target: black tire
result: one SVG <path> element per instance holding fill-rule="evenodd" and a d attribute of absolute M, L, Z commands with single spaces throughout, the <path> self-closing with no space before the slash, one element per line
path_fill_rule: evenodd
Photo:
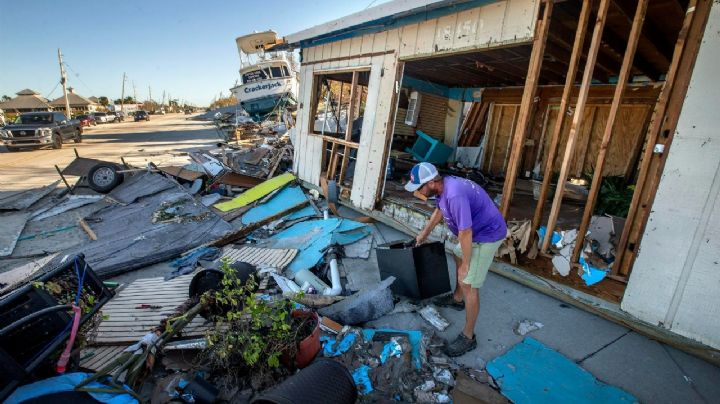
<path fill-rule="evenodd" d="M 61 149 L 63 144 L 63 140 L 61 135 L 57 133 L 56 133 L 52 135 L 52 145 L 53 149 Z"/>
<path fill-rule="evenodd" d="M 76 129 L 73 139 L 74 142 L 77 143 L 82 143 L 82 133 L 80 129 Z"/>
<path fill-rule="evenodd" d="M 123 181 L 124 177 L 123 173 L 118 172 L 119 168 L 117 165 L 109 163 L 99 163 L 92 167 L 88 173 L 87 180 L 90 188 L 100 193 L 108 193 Z"/>

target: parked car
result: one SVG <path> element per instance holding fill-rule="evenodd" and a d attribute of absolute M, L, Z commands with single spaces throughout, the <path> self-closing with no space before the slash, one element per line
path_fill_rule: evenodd
<path fill-rule="evenodd" d="M 46 146 L 51 146 L 56 149 L 62 148 L 63 142 L 72 140 L 76 143 L 82 142 L 82 126 L 79 120 L 75 119 L 68 120 L 63 113 L 57 112 L 33 112 L 29 113 L 24 113 L 17 117 L 13 123 L 4 127 L 0 132 L 0 139 L 9 151 L 16 151 L 20 148 L 27 147 L 36 148 Z"/>
<path fill-rule="evenodd" d="M 138 110 L 137 112 L 136 110 L 134 117 L 134 121 L 137 122 L 143 120 L 148 121 L 150 120 L 150 116 L 147 111 L 142 110 Z"/>
<path fill-rule="evenodd" d="M 113 121 L 108 117 L 107 113 L 101 112 L 93 112 L 91 115 L 93 116 L 97 123 L 107 123 Z"/>
<path fill-rule="evenodd" d="M 125 118 L 124 113 L 122 112 L 108 112 L 107 114 L 108 122 L 123 122 Z"/>
<path fill-rule="evenodd" d="M 78 115 L 75 119 L 79 120 L 82 127 L 88 126 L 96 126 L 97 124 L 94 117 L 91 115 Z"/>

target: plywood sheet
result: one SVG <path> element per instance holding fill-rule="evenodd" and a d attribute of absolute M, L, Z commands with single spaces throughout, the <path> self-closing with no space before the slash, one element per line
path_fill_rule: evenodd
<path fill-rule="evenodd" d="M 282 269 L 288 266 L 299 252 L 295 249 L 279 249 L 261 248 L 249 246 L 227 247 L 223 249 L 223 253 L 220 259 L 228 258 L 233 262 L 246 262 L 259 267 L 268 267 Z"/>

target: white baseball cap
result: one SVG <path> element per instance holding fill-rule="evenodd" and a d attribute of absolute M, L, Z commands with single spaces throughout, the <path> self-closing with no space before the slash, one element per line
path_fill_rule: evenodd
<path fill-rule="evenodd" d="M 413 192 L 422 187 L 425 183 L 429 182 L 438 176 L 438 170 L 432 163 L 422 162 L 417 164 L 411 169 L 410 174 L 410 180 L 405 186 L 406 191 Z"/>

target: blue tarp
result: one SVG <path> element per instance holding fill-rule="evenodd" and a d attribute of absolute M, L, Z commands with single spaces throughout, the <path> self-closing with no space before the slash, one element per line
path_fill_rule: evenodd
<path fill-rule="evenodd" d="M 18 404 L 31 399 L 41 397 L 48 394 L 70 391 L 74 391 L 74 387 L 92 375 L 80 372 L 65 374 L 42 380 L 26 385 L 19 387 L 5 402 L 5 404 Z M 117 404 L 125 404 L 138 403 L 130 394 L 90 393 L 89 393 L 94 399 L 102 403 Z M 86 385 L 88 388 L 111 388 L 98 382 L 92 382 Z M 130 390 L 128 386 L 123 386 L 128 390 Z"/>
<path fill-rule="evenodd" d="M 362 365 L 355 370 L 352 375 L 354 381 L 358 388 L 359 393 L 362 395 L 368 394 L 373 391 L 373 389 L 369 374 L 370 367 L 366 365 Z"/>
<path fill-rule="evenodd" d="M 609 271 L 605 270 L 599 269 L 587 263 L 583 257 L 580 257 L 579 262 L 582 266 L 583 270 L 582 278 L 589 287 L 599 282 L 604 279 Z"/>
<path fill-rule="evenodd" d="M 365 224 L 342 218 L 330 218 L 328 219 L 308 220 L 296 224 L 269 238 L 258 243 L 259 247 L 274 248 L 291 248 L 300 250 L 297 255 L 287 268 L 292 274 L 304 269 L 310 269 L 319 263 L 324 255 L 323 250 L 335 243 L 344 245 L 353 243 L 369 235 L 371 230 Z"/>
<path fill-rule="evenodd" d="M 601 382 L 588 372 L 567 358 L 532 338 L 528 337 L 505 354 L 488 363 L 486 369 L 500 387 L 502 394 L 516 404 L 533 403 L 562 403 L 566 402 L 579 403 L 634 403 L 639 402 L 634 396 L 616 387 Z"/>
<path fill-rule="evenodd" d="M 243 214 L 241 221 L 242 225 L 247 225 L 260 222 L 265 219 L 269 218 L 295 206 L 307 201 L 307 197 L 299 186 L 288 186 L 278 192 L 269 200 L 252 208 Z M 312 214 L 316 213 L 312 210 Z"/>
<path fill-rule="evenodd" d="M 356 333 L 349 333 L 344 336 L 342 340 L 338 343 L 334 337 L 322 336 L 321 335 L 320 340 L 323 344 L 323 355 L 326 357 L 336 357 L 341 355 L 346 352 L 355 344 L 356 338 Z"/>

